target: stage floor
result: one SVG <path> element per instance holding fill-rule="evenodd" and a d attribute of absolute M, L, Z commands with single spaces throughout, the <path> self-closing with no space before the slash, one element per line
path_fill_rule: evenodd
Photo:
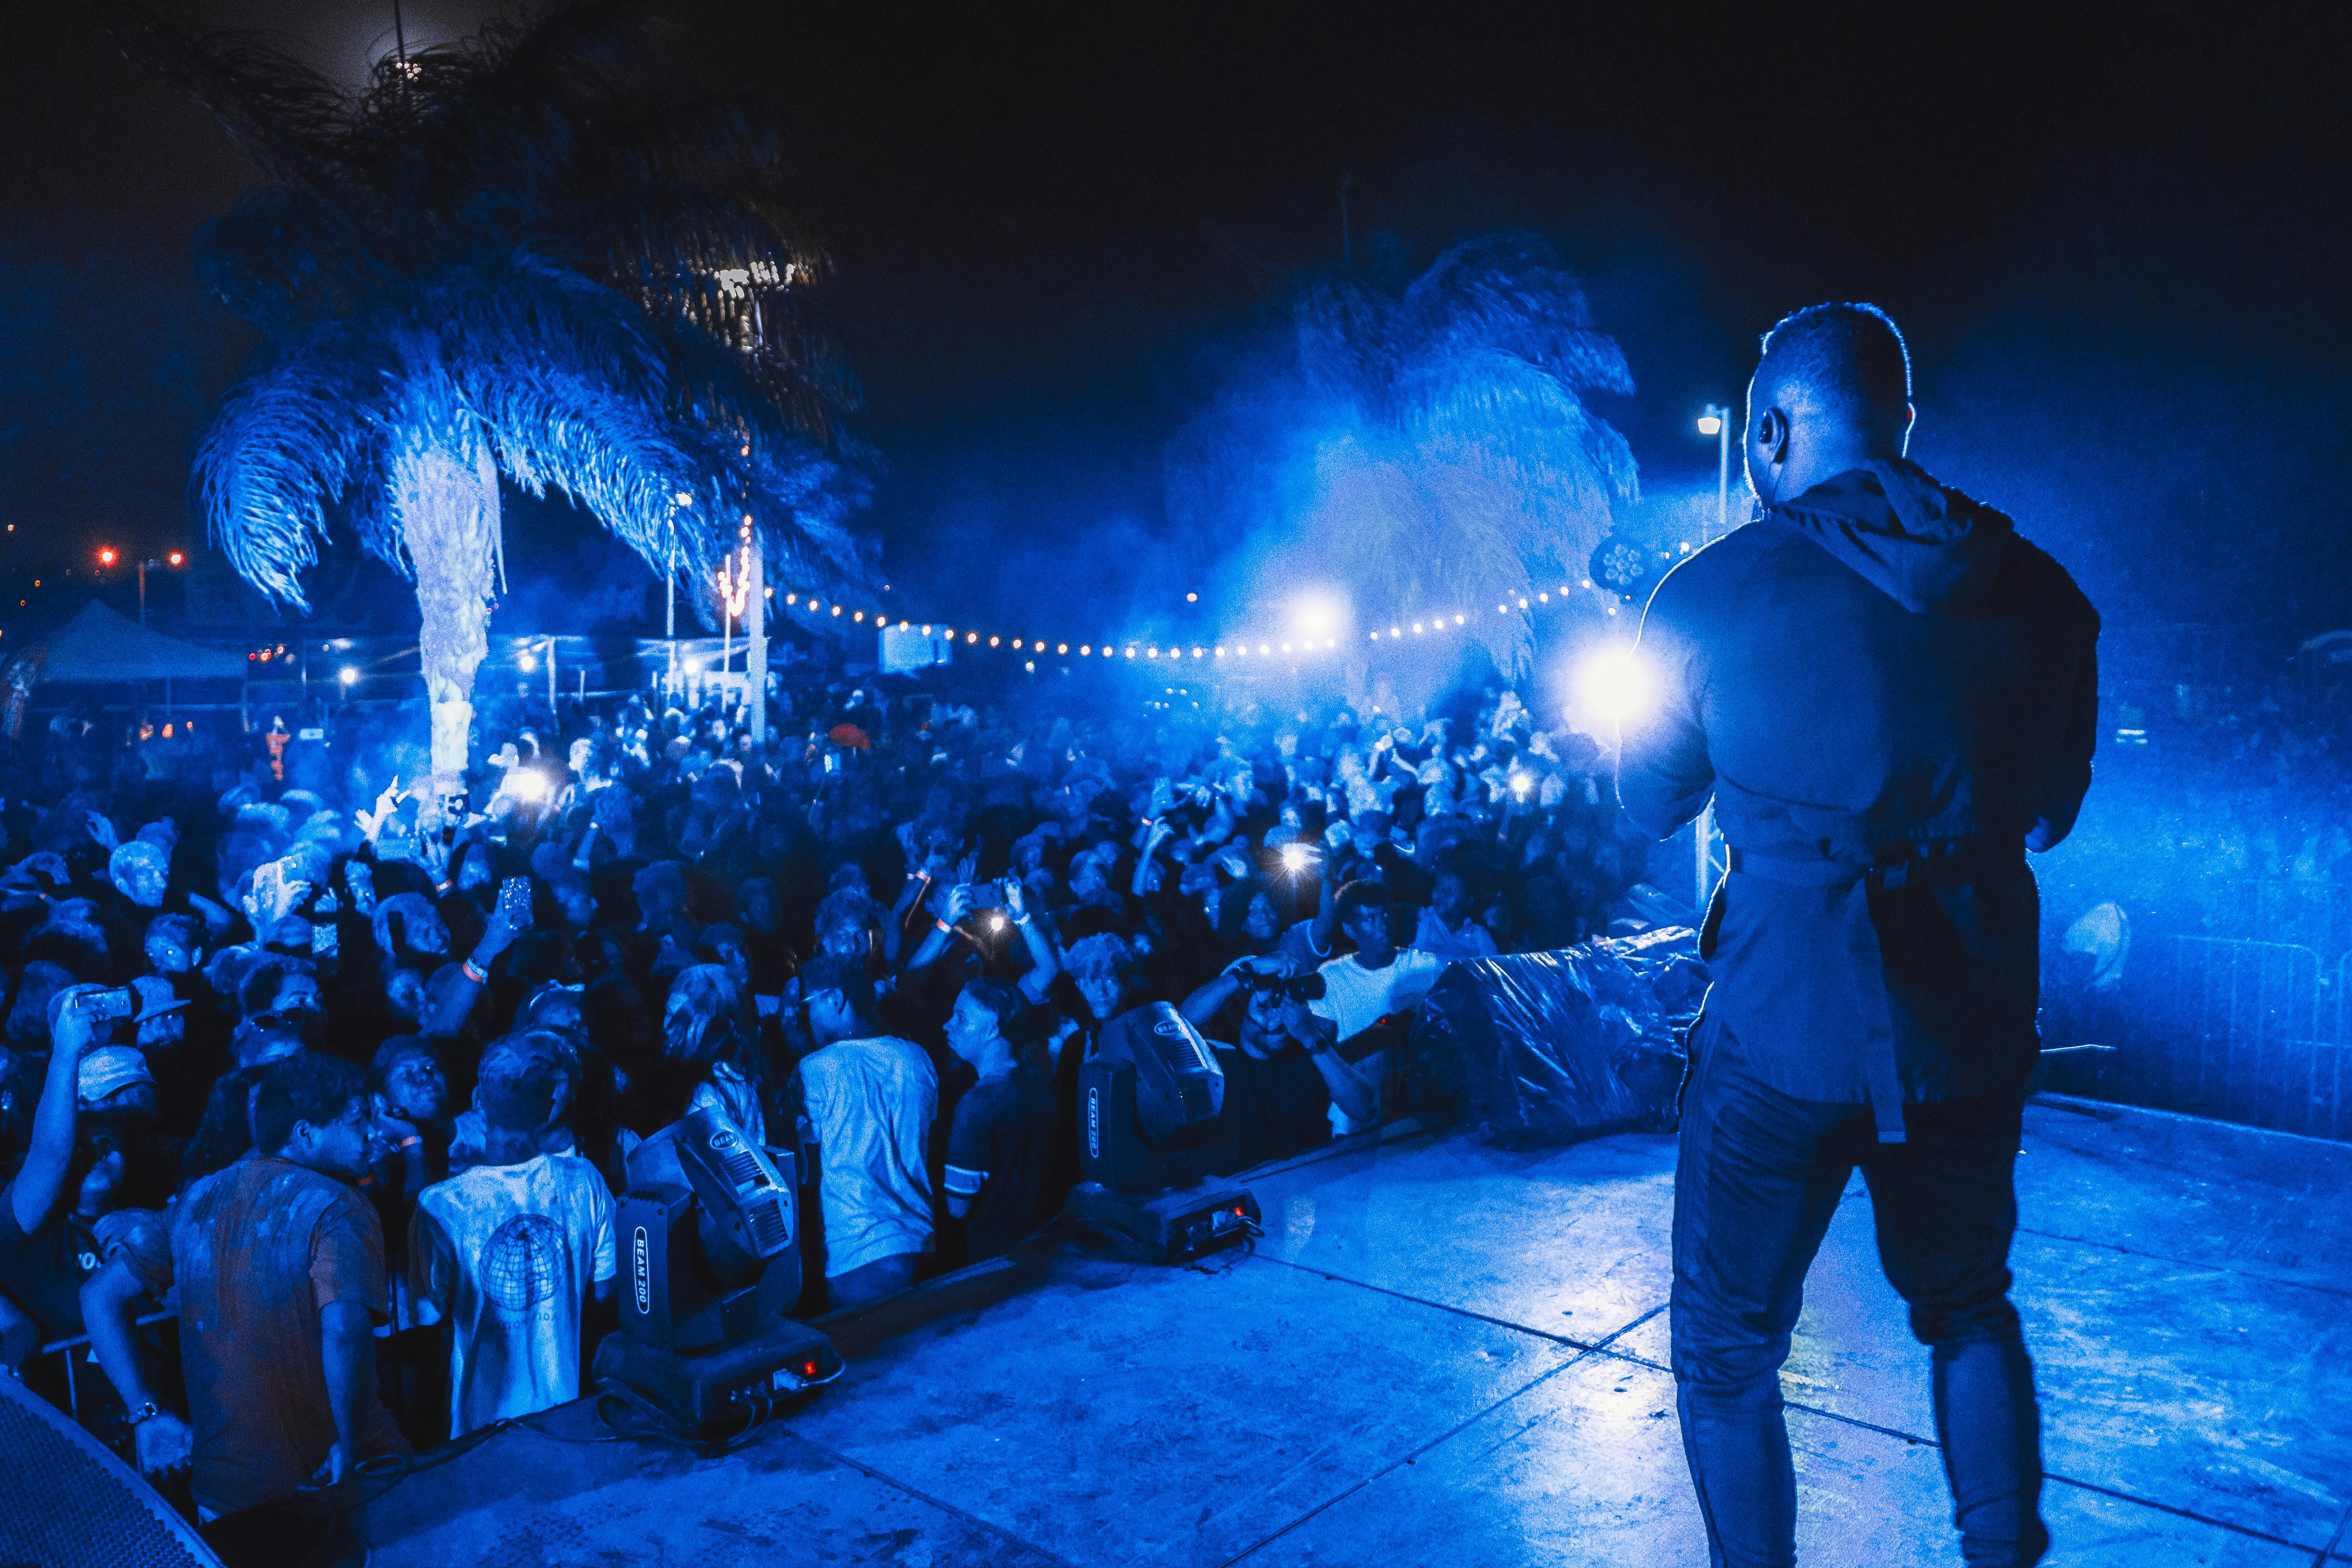
<path fill-rule="evenodd" d="M 1457 1135 L 1415 1134 L 1255 1176 L 1268 1232 L 1255 1248 L 1184 1269 L 1139 1268 L 1066 1248 L 937 1285 L 832 1327 L 851 1362 L 845 1377 L 732 1455 L 710 1461 L 625 1441 L 582 1447 L 509 1430 L 452 1464 L 414 1476 L 356 1514 L 379 1568 L 582 1564 L 887 1563 L 909 1568 L 1123 1564 L 1663 1568 L 1706 1563 L 1665 1372 L 1673 1140 L 1629 1135 L 1541 1154 L 1499 1153 Z M 2042 1101 L 2028 1110 L 2015 1289 L 2042 1386 L 2053 1564 L 2072 1568 L 2308 1568 L 2352 1551 L 2352 1148 L 2086 1102 Z M 1853 1181 L 1816 1268 L 1785 1384 L 1801 1490 L 1800 1554 L 1815 1566 L 1958 1563 L 1928 1405 L 1926 1357 L 1876 1268 L 1868 1196 Z M 540 1418 L 550 1431 L 593 1436 L 594 1421 L 578 1405 Z"/>

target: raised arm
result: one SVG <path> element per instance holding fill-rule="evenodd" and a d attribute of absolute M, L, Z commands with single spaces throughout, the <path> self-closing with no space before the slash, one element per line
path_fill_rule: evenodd
<path fill-rule="evenodd" d="M 453 1034 L 461 1030 L 486 984 L 491 965 L 522 932 L 508 916 L 503 898 L 494 907 L 482 937 L 469 958 L 463 963 L 459 978 L 451 986 L 431 1025 L 433 1032 Z"/>
<path fill-rule="evenodd" d="M 956 937 L 955 926 L 969 913 L 971 893 L 968 885 L 958 883 L 940 889 L 933 895 L 929 907 L 934 912 L 934 922 L 931 930 L 908 960 L 906 967 L 910 970 L 921 968 L 941 958 Z"/>
<path fill-rule="evenodd" d="M 1054 942 L 1025 904 L 1025 891 L 1016 878 L 1008 878 L 1003 885 L 1006 906 L 1032 959 L 1032 967 L 1021 976 L 1018 986 L 1033 1004 L 1042 1002 L 1061 966 L 1059 955 Z"/>
<path fill-rule="evenodd" d="M 75 1142 L 77 1112 L 76 1092 L 80 1058 L 89 1046 L 93 1027 L 86 1011 L 89 992 L 71 994 L 60 1010 L 52 1039 L 52 1049 L 26 1157 L 5 1191 L 17 1228 L 28 1237 L 41 1229 L 62 1193 Z"/>
<path fill-rule="evenodd" d="M 1653 595 L 1633 658 L 1636 662 L 1635 678 L 1650 684 L 1652 699 L 1622 720 L 1617 792 L 1627 816 L 1651 837 L 1662 840 L 1698 816 L 1711 797 L 1716 778 L 1700 715 L 1703 679 L 1694 647 L 1677 619 L 1685 593 L 1678 584 L 1685 573 L 1670 574 Z"/>

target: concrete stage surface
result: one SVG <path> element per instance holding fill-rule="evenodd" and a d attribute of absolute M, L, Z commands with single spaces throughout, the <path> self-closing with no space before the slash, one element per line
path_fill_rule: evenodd
<path fill-rule="evenodd" d="M 1479 1568 L 1704 1564 L 1706 1552 L 1679 1446 L 1666 1355 L 1673 1140 L 1628 1135 L 1531 1154 L 1491 1151 L 1455 1132 L 1390 1136 L 1253 1175 L 1268 1232 L 1255 1246 L 1188 1268 L 1137 1268 L 1061 1245 L 827 1323 L 851 1362 L 846 1375 L 727 1457 L 710 1460 L 630 1441 L 580 1446 L 510 1429 L 448 1465 L 413 1475 L 355 1515 L 379 1568 L 574 1564 L 877 1563 L 916 1568 L 1123 1564 Z M 2352 1556 L 2352 1148 L 2151 1112 L 2045 1099 L 2028 1110 L 2015 1287 L 2043 1391 L 2052 1564 L 2070 1568 L 2307 1568 Z M 1801 1560 L 1814 1565 L 1958 1564 L 1920 1348 L 1876 1266 L 1868 1195 L 1854 1180 L 1815 1268 L 1785 1385 L 1799 1471 Z M 536 1417 L 546 1432 L 586 1437 L 600 1430 L 586 1405 Z"/>

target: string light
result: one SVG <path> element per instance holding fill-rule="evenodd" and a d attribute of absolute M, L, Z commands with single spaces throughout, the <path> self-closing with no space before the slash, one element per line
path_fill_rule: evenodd
<path fill-rule="evenodd" d="M 740 616 L 749 595 L 752 517 L 744 515 L 742 548 L 719 572 L 722 602 L 730 615 Z M 1091 658 L 1098 646 L 1104 658 L 1182 659 L 1188 657 L 1186 647 L 1109 641 L 1076 645 L 1077 657 Z M 992 634 L 966 626 L 961 635 L 966 646 L 976 649 L 984 636 L 990 648 L 1044 655 L 1049 645 L 1047 639 Z M 1470 611 L 1434 614 L 1411 623 L 1413 636 L 1426 636 L 1468 626 Z M 1190 658 L 1249 658 L 1253 649 L 1245 643 L 1191 647 Z M 1291 656 L 1339 649 L 1339 638 L 1327 636 L 1319 645 L 1311 637 L 1283 642 L 1279 651 Z M 1402 622 L 1363 632 L 1366 641 L 1401 640 L 1405 634 Z M 1533 610 L 1527 596 L 1507 596 L 1494 605 L 1497 616 Z M 928 639 L 936 634 L 952 644 L 960 636 L 956 627 L 922 622 L 920 634 Z M 827 607 L 815 595 L 808 595 L 803 607 L 813 616 Z M 877 631 L 890 626 L 892 618 L 878 609 L 870 615 Z M 1535 590 L 1535 602 L 1548 607 L 1553 603 L 1551 590 Z M 1069 657 L 1073 647 L 1065 641 L 1050 644 L 1056 656 Z M 1271 642 L 1260 642 L 1254 651 L 1262 658 L 1276 651 Z M 858 608 L 850 617 L 855 624 L 866 624 L 869 612 Z M 795 591 L 783 595 L 786 605 L 799 605 L 803 596 Z M 902 617 L 895 623 L 898 631 L 911 631 L 917 624 Z M 848 606 L 837 601 L 830 606 L 832 616 L 840 617 Z M 1558 590 L 1564 608 L 1572 590 L 1563 584 Z M 1613 602 L 1603 606 L 1606 615 L 1617 616 L 1622 607 Z M 1192 592 L 1187 602 L 1198 603 L 1199 595 Z"/>

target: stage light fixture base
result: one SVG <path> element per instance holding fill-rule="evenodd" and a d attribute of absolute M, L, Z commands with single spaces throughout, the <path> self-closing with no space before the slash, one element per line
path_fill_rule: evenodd
<path fill-rule="evenodd" d="M 623 1333 L 607 1334 L 597 1350 L 593 1369 L 598 1390 L 630 1397 L 660 1414 L 683 1437 L 721 1437 L 751 1426 L 764 1409 L 835 1378 L 844 1367 L 841 1357 L 824 1334 L 793 1320 L 782 1320 L 737 1342 L 688 1354 L 647 1345 Z"/>
<path fill-rule="evenodd" d="M 1261 1213 L 1257 1202 L 1246 1189 L 1213 1179 L 1193 1186 L 1145 1194 L 1120 1194 L 1091 1181 L 1073 1187 L 1064 1211 L 1070 1218 L 1114 1241 L 1125 1254 L 1139 1260 L 1173 1264 L 1191 1260 L 1237 1244 L 1258 1230 Z"/>

